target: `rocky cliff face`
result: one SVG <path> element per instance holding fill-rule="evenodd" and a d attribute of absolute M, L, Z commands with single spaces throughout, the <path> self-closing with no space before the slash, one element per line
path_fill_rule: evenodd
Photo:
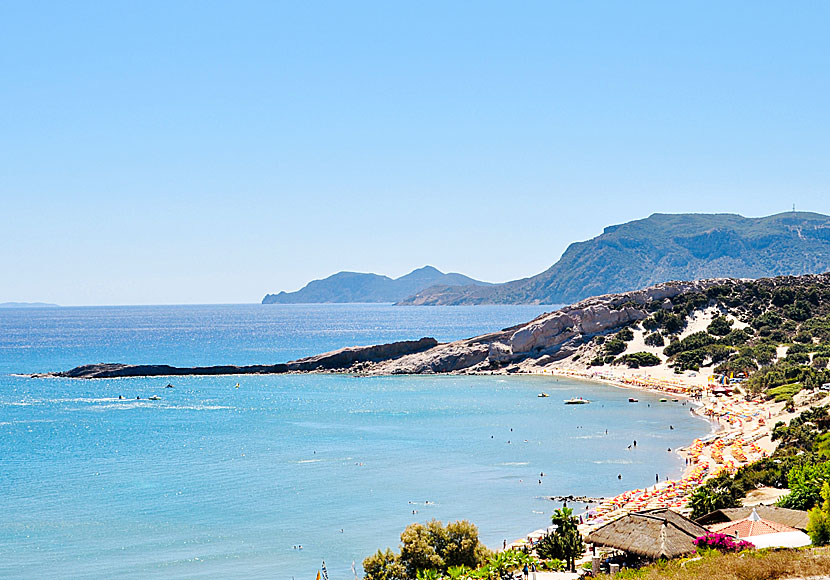
<path fill-rule="evenodd" d="M 525 324 L 486 335 L 436 346 L 425 351 L 363 366 L 361 372 L 376 374 L 406 374 L 502 371 L 516 364 L 548 363 L 573 354 L 576 348 L 596 335 L 609 332 L 648 317 L 646 307 L 656 302 L 662 303 L 676 296 L 692 291 L 703 291 L 712 286 L 723 283 L 724 279 L 712 279 L 695 282 L 670 282 L 631 292 L 595 297 L 541 316 Z"/>

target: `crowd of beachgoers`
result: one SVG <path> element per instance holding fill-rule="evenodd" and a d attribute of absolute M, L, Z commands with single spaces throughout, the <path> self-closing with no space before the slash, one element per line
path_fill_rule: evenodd
<path fill-rule="evenodd" d="M 727 471 L 733 473 L 743 466 L 767 456 L 773 451 L 775 444 L 770 440 L 771 428 L 775 421 L 789 419 L 782 403 L 774 403 L 757 399 L 747 400 L 743 394 L 715 395 L 706 378 L 684 376 L 672 379 L 564 369 L 547 370 L 543 373 L 610 383 L 616 386 L 646 390 L 665 395 L 674 399 L 685 398 L 692 402 L 694 412 L 713 422 L 713 433 L 707 437 L 696 439 L 690 446 L 676 450 L 686 461 L 686 467 L 680 479 L 657 481 L 652 486 L 629 490 L 591 506 L 581 516 L 580 530 L 584 536 L 601 526 L 629 513 L 648 509 L 669 508 L 684 514 L 690 512 L 689 502 L 695 489 L 708 479 Z M 532 543 L 546 533 L 545 528 L 531 533 L 509 545 L 517 547 Z"/>

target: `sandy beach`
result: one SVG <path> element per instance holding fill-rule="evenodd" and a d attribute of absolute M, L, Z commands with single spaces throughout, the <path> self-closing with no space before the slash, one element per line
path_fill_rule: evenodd
<path fill-rule="evenodd" d="M 585 536 L 595 529 L 628 513 L 648 509 L 669 508 L 684 514 L 690 513 L 689 501 L 695 489 L 709 479 L 726 471 L 733 473 L 741 467 L 771 454 L 777 445 L 771 441 L 771 430 L 778 421 L 786 422 L 822 398 L 821 394 L 803 393 L 795 398 L 795 410 L 791 414 L 784 411 L 785 404 L 766 401 L 759 398 L 747 400 L 744 394 L 714 395 L 708 382 L 708 372 L 678 375 L 664 365 L 646 369 L 610 369 L 606 366 L 598 370 L 555 367 L 540 369 L 535 374 L 575 378 L 612 385 L 617 387 L 660 394 L 669 399 L 688 399 L 693 412 L 712 422 L 714 431 L 708 436 L 694 440 L 689 445 L 675 450 L 686 462 L 686 467 L 680 479 L 662 481 L 648 487 L 632 489 L 604 500 L 581 515 L 580 530 Z M 782 494 L 776 490 L 760 490 L 747 500 L 752 503 L 772 503 Z M 544 534 L 545 530 L 541 528 L 512 543 L 507 547 L 522 547 Z"/>

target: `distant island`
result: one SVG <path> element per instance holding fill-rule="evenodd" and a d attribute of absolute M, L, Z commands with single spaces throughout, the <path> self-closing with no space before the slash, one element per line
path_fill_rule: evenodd
<path fill-rule="evenodd" d="M 0 304 L 0 308 L 10 309 L 17 308 L 40 308 L 59 307 L 59 305 L 50 303 L 36 302 L 4 302 Z"/>
<path fill-rule="evenodd" d="M 733 214 L 654 214 L 647 218 L 605 228 L 602 234 L 590 240 L 571 244 L 557 262 L 546 271 L 532 277 L 494 285 L 458 285 L 426 288 L 401 301 L 405 305 L 528 304 L 571 304 L 591 296 L 628 291 L 672 280 L 696 280 L 708 278 L 753 278 L 824 273 L 830 269 L 830 217 L 818 213 L 788 212 L 760 218 L 747 218 Z"/>
<path fill-rule="evenodd" d="M 458 273 L 444 273 L 431 266 L 424 266 L 396 279 L 381 275 L 370 273 L 340 272 L 321 280 L 314 280 L 298 291 L 266 295 L 262 300 L 262 304 L 333 303 L 395 303 L 405 299 L 432 286 L 448 287 L 461 285 L 469 287 L 489 286 L 489 283 L 476 280 Z"/>

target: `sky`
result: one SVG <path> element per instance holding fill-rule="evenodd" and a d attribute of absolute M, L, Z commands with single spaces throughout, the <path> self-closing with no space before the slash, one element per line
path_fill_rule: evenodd
<path fill-rule="evenodd" d="M 258 302 L 265 293 L 295 289 L 343 269 L 399 276 L 426 264 L 496 283 L 535 274 L 551 266 L 571 242 L 593 238 L 606 226 L 662 212 L 725 212 L 761 216 L 796 209 L 830 214 L 830 4 L 821 2 L 342 2 L 210 1 L 50 2 L 8 0 L 0 8 L 0 301 L 45 301 L 64 305 Z"/>

